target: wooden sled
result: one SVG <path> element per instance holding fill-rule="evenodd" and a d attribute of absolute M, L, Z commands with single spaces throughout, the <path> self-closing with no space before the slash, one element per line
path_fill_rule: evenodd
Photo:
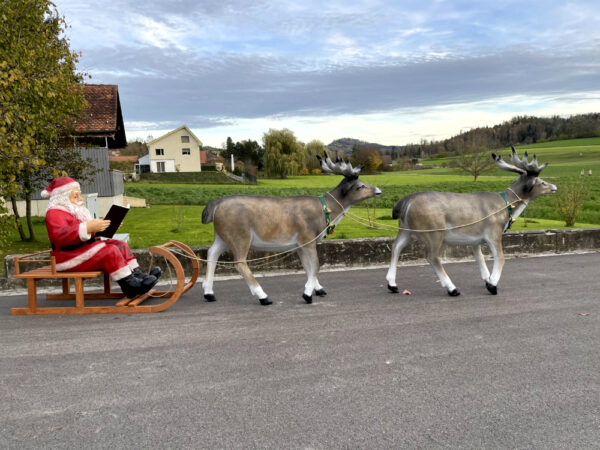
<path fill-rule="evenodd" d="M 28 293 L 28 308 L 11 308 L 11 315 L 42 315 L 87 314 L 139 313 L 159 312 L 168 308 L 178 300 L 181 295 L 193 287 L 198 277 L 199 269 L 199 264 L 191 248 L 179 241 L 170 241 L 162 245 L 149 247 L 150 253 L 164 257 L 175 271 L 177 282 L 173 291 L 163 291 L 153 290 L 132 299 L 124 298 L 124 294 L 111 291 L 111 284 L 109 275 L 101 271 L 85 272 L 57 272 L 55 259 L 52 255 L 47 259 L 28 259 L 43 254 L 49 254 L 49 250 L 15 258 L 15 279 L 27 279 Z M 75 306 L 38 307 L 37 300 L 37 281 L 43 279 L 62 279 L 62 294 L 46 294 L 46 300 L 75 300 Z M 192 264 L 192 272 L 190 280 L 185 283 L 185 275 L 182 265 L 174 254 L 168 250 L 171 246 L 189 256 Z M 84 280 L 104 275 L 104 291 L 100 293 L 84 293 Z M 86 306 L 85 301 L 97 299 L 119 299 L 114 306 Z M 24 272 L 21 271 L 21 263 L 50 263 L 48 265 Z M 159 297 L 165 300 L 159 304 L 142 304 L 146 299 Z M 70 291 L 70 279 L 74 280 L 75 292 Z"/>

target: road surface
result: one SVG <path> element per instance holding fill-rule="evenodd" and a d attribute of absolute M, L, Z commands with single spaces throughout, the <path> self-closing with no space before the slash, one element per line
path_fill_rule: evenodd
<path fill-rule="evenodd" d="M 497 296 L 488 294 L 474 261 L 445 265 L 462 296 L 447 297 L 429 266 L 401 267 L 398 272 L 398 287 L 412 291 L 412 295 L 390 294 L 385 287 L 386 268 L 321 273 L 320 280 L 329 294 L 307 306 L 301 298 L 305 275 L 287 275 L 259 279 L 274 305 L 262 308 L 241 279 L 215 282 L 216 303 L 204 303 L 200 283 L 167 311 L 155 314 L 79 316 L 9 316 L 9 307 L 27 304 L 24 296 L 0 298 L 0 448 L 313 448 L 598 448 L 600 434 L 600 253 L 507 260 Z"/>

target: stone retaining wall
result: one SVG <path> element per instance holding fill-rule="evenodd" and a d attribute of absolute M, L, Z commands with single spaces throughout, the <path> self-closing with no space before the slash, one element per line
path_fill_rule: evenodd
<path fill-rule="evenodd" d="M 580 251 L 600 251 L 600 227 L 586 229 L 545 230 L 510 232 L 502 236 L 505 255 L 518 255 L 555 254 Z M 329 268 L 388 265 L 394 238 L 368 238 L 356 239 L 325 240 L 317 246 L 322 271 Z M 297 271 L 302 269 L 299 258 L 293 252 L 285 257 L 278 256 L 249 264 L 255 274 L 277 271 Z M 12 277 L 14 273 L 14 254 L 5 258 L 5 277 L 0 278 L 0 289 L 8 293 L 15 290 L 21 291 L 26 288 L 26 280 L 17 280 Z M 142 269 L 147 269 L 154 265 L 161 265 L 165 270 L 165 275 L 169 274 L 162 257 L 153 256 L 147 249 L 137 249 L 133 251 Z M 412 243 L 406 247 L 400 257 L 399 265 L 424 260 L 424 248 L 418 243 Z M 471 247 L 447 246 L 443 248 L 443 260 L 472 259 Z M 238 272 L 231 266 L 217 266 L 216 275 L 230 275 Z M 206 259 L 208 247 L 191 247 L 199 258 Z M 190 261 L 184 257 L 180 257 L 187 275 L 191 269 Z M 60 286 L 60 282 L 47 281 L 38 283 L 40 287 Z M 86 286 L 102 286 L 100 278 L 86 282 Z M 264 257 L 265 253 L 251 252 L 248 259 Z M 226 252 L 219 261 L 232 261 L 231 253 Z M 201 262 L 200 280 L 204 275 L 205 265 Z M 484 247 L 484 254 L 489 254 L 488 249 Z"/>

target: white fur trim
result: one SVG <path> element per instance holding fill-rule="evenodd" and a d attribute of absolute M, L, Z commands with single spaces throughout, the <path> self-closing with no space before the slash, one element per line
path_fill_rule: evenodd
<path fill-rule="evenodd" d="M 132 270 L 139 267 L 139 265 L 136 259 L 135 259 L 128 261 L 128 265 Z"/>
<path fill-rule="evenodd" d="M 52 206 L 47 208 L 47 212 L 53 209 L 60 210 L 68 213 L 72 215 L 72 212 L 67 208 L 61 205 L 54 205 Z"/>
<path fill-rule="evenodd" d="M 63 262 L 56 265 L 56 271 L 66 271 L 81 264 L 86 261 L 90 259 L 103 248 L 107 245 L 101 242 L 93 245 L 93 247 L 75 257 Z"/>
<path fill-rule="evenodd" d="M 45 199 L 50 197 L 50 192 L 45 189 L 41 192 L 41 197 Z"/>
<path fill-rule="evenodd" d="M 44 195 L 43 192 L 47 192 L 50 196 L 60 195 L 71 191 L 76 188 L 80 188 L 80 184 L 79 183 L 75 181 L 53 189 L 49 194 L 47 190 L 42 191 L 42 195 Z"/>
<path fill-rule="evenodd" d="M 87 226 L 85 222 L 81 222 L 79 226 L 79 236 L 82 242 L 89 240 L 91 238 L 91 234 L 88 234 L 87 230 Z"/>
<path fill-rule="evenodd" d="M 113 281 L 117 281 L 122 279 L 130 275 L 131 275 L 132 271 L 130 267 L 127 265 L 123 267 L 110 274 L 110 276 Z"/>

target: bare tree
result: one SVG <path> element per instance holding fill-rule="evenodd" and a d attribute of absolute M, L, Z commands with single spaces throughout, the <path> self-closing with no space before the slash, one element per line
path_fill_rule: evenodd
<path fill-rule="evenodd" d="M 487 171 L 494 167 L 494 160 L 489 156 L 488 149 L 482 146 L 475 144 L 466 144 L 462 149 L 458 151 L 457 157 L 454 161 L 454 166 L 468 173 L 474 177 L 474 182 L 476 182 L 478 177 Z"/>

